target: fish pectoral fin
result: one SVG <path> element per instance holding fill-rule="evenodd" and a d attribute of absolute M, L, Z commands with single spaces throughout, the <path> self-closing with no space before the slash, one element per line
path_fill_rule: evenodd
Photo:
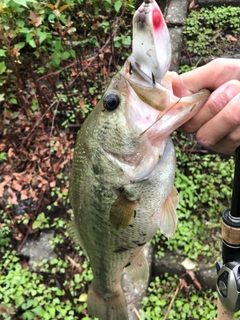
<path fill-rule="evenodd" d="M 67 226 L 67 231 L 71 239 L 75 244 L 75 245 L 79 246 L 83 249 L 84 255 L 88 256 L 87 255 L 87 254 L 83 244 L 83 242 L 79 233 L 76 227 L 76 225 L 74 220 L 73 220 L 69 222 Z"/>
<path fill-rule="evenodd" d="M 129 226 L 132 222 L 135 215 L 137 203 L 137 199 L 133 201 L 128 199 L 127 198 L 124 194 L 121 194 L 116 200 L 113 204 L 110 211 L 109 220 L 112 225 L 115 229 L 125 228 Z"/>
<path fill-rule="evenodd" d="M 94 283 L 92 283 L 89 288 L 87 302 L 88 312 L 92 317 L 96 317 L 100 320 L 128 320 L 127 308 L 125 298 L 122 291 L 120 285 L 115 294 L 111 295 L 112 296 L 105 297 L 98 292 L 94 288 Z"/>
<path fill-rule="evenodd" d="M 130 265 L 129 266 L 125 268 L 126 272 L 128 275 L 130 279 L 130 280 L 133 284 L 137 284 L 139 285 L 143 284 L 147 282 L 149 277 L 149 266 L 146 258 L 142 250 L 141 250 L 137 256 L 133 258 Z"/>
<path fill-rule="evenodd" d="M 178 219 L 176 211 L 178 205 L 179 199 L 178 193 L 174 185 L 171 193 L 167 198 L 163 206 L 163 209 L 161 213 L 159 222 L 158 226 L 161 232 L 168 238 L 170 238 L 174 233 L 176 229 L 177 225 Z"/>

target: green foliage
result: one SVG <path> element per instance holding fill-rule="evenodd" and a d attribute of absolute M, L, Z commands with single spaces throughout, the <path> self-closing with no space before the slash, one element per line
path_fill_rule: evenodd
<path fill-rule="evenodd" d="M 54 105 L 55 116 L 62 120 L 62 126 L 65 128 L 85 117 L 96 103 L 96 99 L 106 84 L 108 76 L 105 65 L 105 53 L 125 59 L 131 42 L 131 27 L 125 23 L 125 18 L 133 14 L 134 6 L 134 0 L 125 1 L 111 0 L 102 1 L 94 0 L 88 2 L 68 0 L 62 1 L 49 1 L 45 3 L 32 0 L 5 0 L 0 7 L 0 32 L 1 36 L 0 43 L 0 84 L 1 89 L 0 101 L 7 101 L 9 109 L 14 105 L 20 105 L 24 107 L 29 104 L 33 112 L 45 111 L 46 103 L 51 109 Z M 96 67 L 88 70 L 94 60 L 98 61 L 98 55 L 101 55 L 102 72 L 97 72 L 99 79 L 95 76 Z M 112 63 L 118 66 L 118 59 Z M 89 63 L 88 58 L 94 59 Z"/>
<path fill-rule="evenodd" d="M 6 306 L 6 311 L 2 315 L 3 319 L 15 319 L 14 316 L 19 315 L 21 319 L 61 319 L 66 317 L 69 319 L 79 319 L 75 316 L 70 300 L 64 300 L 65 290 L 61 289 L 56 286 L 54 278 L 49 281 L 49 286 L 44 285 L 43 276 L 38 272 L 33 272 L 27 268 L 23 268 L 19 262 L 19 259 L 14 252 L 12 253 L 7 252 L 4 256 L 5 265 L 0 264 L 0 269 L 5 268 L 5 273 L 0 275 L 0 300 L 1 304 Z M 65 272 L 67 270 L 60 265 L 58 260 L 51 262 L 50 270 L 53 276 L 57 272 L 60 274 Z"/>
<path fill-rule="evenodd" d="M 22 64 L 26 63 L 26 55 L 22 52 L 25 47 L 27 51 L 31 48 L 37 49 L 34 52 L 35 58 L 40 59 L 46 72 L 47 72 L 53 67 L 58 67 L 61 61 L 75 56 L 74 51 L 64 46 L 63 39 L 62 37 L 56 37 L 55 33 L 58 29 L 58 34 L 63 33 L 70 34 L 75 30 L 71 28 L 71 22 L 67 21 L 66 17 L 63 13 L 70 5 L 63 6 L 59 8 L 49 4 L 45 6 L 39 4 L 35 1 L 20 0 L 18 1 L 10 0 L 3 3 L 2 13 L 0 21 L 0 26 L 1 34 L 3 34 L 2 41 L 3 46 L 0 54 L 5 58 L 5 65 L 9 65 L 11 67 L 5 69 L 5 73 L 15 73 L 16 77 L 19 68 L 17 67 L 16 63 Z M 47 62 L 46 54 L 51 55 L 51 58 Z"/>
<path fill-rule="evenodd" d="M 172 299 L 174 300 L 167 319 L 172 320 L 187 320 L 191 319 L 208 320 L 214 320 L 217 316 L 217 293 L 209 289 L 202 291 L 200 291 L 191 285 L 185 284 L 186 294 L 182 293 L 180 289 L 174 299 L 173 297 L 177 290 L 181 288 L 181 284 L 177 276 L 170 276 L 165 274 L 160 277 L 156 277 L 150 284 L 148 290 L 148 294 L 143 298 L 142 303 L 143 309 L 140 314 L 142 320 L 156 320 L 163 319 L 165 316 Z M 239 319 L 240 311 L 234 314 L 234 320 Z"/>
<path fill-rule="evenodd" d="M 211 320 L 215 319 L 217 314 L 215 301 L 217 297 L 215 292 L 211 292 L 211 289 L 203 292 L 196 291 L 193 287 L 189 295 L 185 296 L 180 292 L 175 299 L 169 314 L 168 319 L 176 320 L 178 319 L 182 320 L 186 320 L 191 318 L 204 320 L 211 319 Z M 166 274 L 161 279 L 158 277 L 155 278 L 154 282 L 151 282 L 148 290 L 149 294 L 142 299 L 143 306 L 143 310 L 141 314 L 142 320 L 154 320 L 163 319 L 166 313 L 174 293 L 179 286 L 177 277 L 171 277 Z"/>
<path fill-rule="evenodd" d="M 214 54 L 222 54 L 221 50 L 218 49 L 218 39 L 220 39 L 227 42 L 229 40 L 224 36 L 227 34 L 231 34 L 235 36 L 239 34 L 240 30 L 240 26 L 239 22 L 240 18 L 240 8 L 228 6 L 229 7 L 216 7 L 202 8 L 198 11 L 195 10 L 191 11 L 188 17 L 185 22 L 183 30 L 185 42 L 187 46 L 189 52 L 199 55 Z"/>
<path fill-rule="evenodd" d="M 0 236 L 0 252 L 1 256 L 0 263 L 0 297 L 1 319 L 10 320 L 24 319 L 35 320 L 69 319 L 75 320 L 79 319 L 79 315 L 82 315 L 81 319 L 90 319 L 86 314 L 86 299 L 83 299 L 86 286 L 93 280 L 92 272 L 89 266 L 89 262 L 82 256 L 82 252 L 78 252 L 79 261 L 75 261 L 68 256 L 64 255 L 64 258 L 55 258 L 49 261 L 45 260 L 30 267 L 20 259 L 17 252 L 11 250 L 9 245 L 11 229 L 9 227 L 10 221 L 5 213 L 1 211 Z M 52 226 L 56 228 L 65 228 L 66 222 L 58 218 L 55 218 Z M 63 234 L 55 236 L 51 241 L 51 245 L 61 245 L 63 242 Z"/>

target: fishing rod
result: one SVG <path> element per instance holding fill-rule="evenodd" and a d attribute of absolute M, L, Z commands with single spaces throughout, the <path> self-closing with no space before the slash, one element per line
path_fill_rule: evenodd
<path fill-rule="evenodd" d="M 219 262 L 216 263 L 217 275 L 217 282 L 216 286 L 219 300 L 218 305 L 218 320 L 231 320 L 236 312 L 240 310 L 240 145 L 236 150 L 235 163 L 235 167 L 233 187 L 231 205 L 231 209 L 227 209 L 223 214 L 222 219 L 222 255 L 223 263 Z"/>

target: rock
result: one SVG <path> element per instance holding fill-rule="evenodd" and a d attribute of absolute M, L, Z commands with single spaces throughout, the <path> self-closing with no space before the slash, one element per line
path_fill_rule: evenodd
<path fill-rule="evenodd" d="M 171 71 L 175 71 L 178 72 L 179 66 L 180 56 L 182 47 L 183 35 L 182 26 L 185 20 L 187 15 L 188 1 L 186 0 L 181 0 L 181 3 L 179 3 L 179 0 L 171 0 L 169 6 L 168 6 L 165 19 L 169 28 L 172 50 L 172 58 L 170 68 Z"/>
<path fill-rule="evenodd" d="M 152 270 L 152 274 L 154 277 L 162 275 L 167 272 L 169 275 L 173 275 L 177 274 L 178 276 L 182 275 L 185 271 L 184 267 L 180 264 L 184 259 L 183 257 L 173 253 L 169 251 L 166 251 L 164 257 L 162 258 L 154 258 L 153 261 Z"/>
<path fill-rule="evenodd" d="M 171 42 L 172 44 L 172 55 L 171 64 L 169 70 L 172 71 L 178 72 L 179 69 L 180 55 L 181 50 L 182 46 L 183 37 L 182 32 L 182 28 L 178 28 L 172 28 L 169 30 Z"/>
<path fill-rule="evenodd" d="M 152 274 L 154 277 L 164 275 L 162 274 L 167 273 L 172 276 L 175 275 L 181 276 L 186 272 L 184 268 L 181 263 L 185 260 L 185 257 L 181 256 L 167 250 L 163 258 L 154 258 L 152 266 Z M 203 288 L 210 288 L 214 290 L 216 289 L 216 281 L 217 275 L 216 271 L 215 266 L 211 265 L 206 265 L 203 263 L 199 263 L 195 269 L 194 272 L 197 279 Z"/>
<path fill-rule="evenodd" d="M 180 0 L 171 0 L 169 6 L 168 6 L 166 15 L 165 19 L 167 23 L 167 24 L 172 25 L 177 25 L 175 26 L 182 25 L 183 25 L 185 21 L 187 15 L 188 5 L 189 4 L 188 0 L 181 0 L 181 2 L 178 1 Z"/>
<path fill-rule="evenodd" d="M 45 259 L 50 260 L 57 257 L 53 250 L 50 246 L 49 241 L 53 238 L 54 234 L 54 230 L 50 232 L 42 232 L 37 240 L 33 240 L 31 239 L 27 241 L 21 250 L 21 254 L 30 258 L 29 263 L 31 266 L 33 263 L 37 263 L 40 262 Z"/>
<path fill-rule="evenodd" d="M 199 266 L 199 270 L 195 273 L 197 278 L 201 284 L 203 288 L 211 288 L 212 290 L 216 290 L 216 285 L 217 275 L 216 268 L 213 266 L 208 268 L 204 268 L 203 264 L 202 266 Z"/>

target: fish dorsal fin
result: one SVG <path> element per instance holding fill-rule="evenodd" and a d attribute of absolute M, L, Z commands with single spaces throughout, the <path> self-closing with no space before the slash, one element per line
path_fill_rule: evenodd
<path fill-rule="evenodd" d="M 126 272 L 127 273 L 129 277 L 131 282 L 134 284 L 139 284 L 139 285 L 143 284 L 147 282 L 149 277 L 149 266 L 145 256 L 142 250 L 138 253 L 138 255 L 134 257 L 129 266 L 125 268 Z"/>
<path fill-rule="evenodd" d="M 163 206 L 163 209 L 161 213 L 159 222 L 158 226 L 161 232 L 168 238 L 169 238 L 173 235 L 175 231 L 177 226 L 178 218 L 176 212 L 179 200 L 178 193 L 174 185 L 171 193 L 167 198 Z"/>
<path fill-rule="evenodd" d="M 112 205 L 110 212 L 109 220 L 114 228 L 118 230 L 119 229 L 128 227 L 132 222 L 135 215 L 135 210 L 137 205 L 137 201 L 135 200 L 131 200 L 127 199 L 126 195 L 122 194 L 121 194 Z"/>
<path fill-rule="evenodd" d="M 83 244 L 83 242 L 79 233 L 76 227 L 75 222 L 74 220 L 73 220 L 69 222 L 67 226 L 67 231 L 71 239 L 75 244 L 75 245 L 79 246 L 83 249 L 84 255 L 88 256 L 87 255 L 87 254 Z"/>

